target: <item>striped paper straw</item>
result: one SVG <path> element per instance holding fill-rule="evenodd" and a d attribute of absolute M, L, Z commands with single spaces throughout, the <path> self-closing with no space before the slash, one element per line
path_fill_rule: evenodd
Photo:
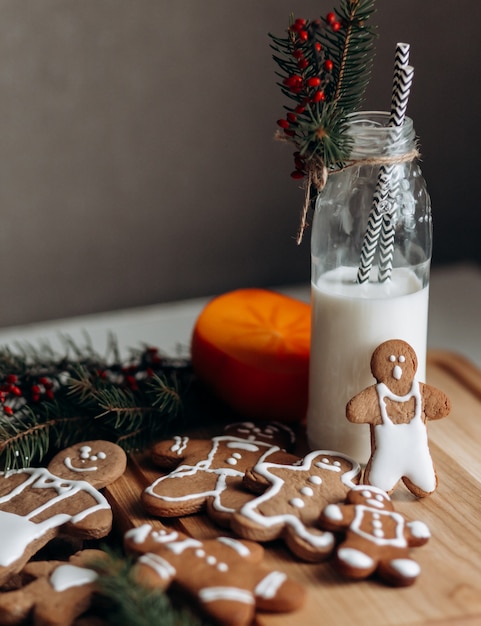
<path fill-rule="evenodd" d="M 390 126 L 397 128 L 400 132 L 404 122 L 413 76 L 413 71 L 408 68 L 410 44 L 398 43 L 396 48 L 391 108 Z M 398 186 L 397 181 L 393 181 L 392 177 L 394 166 L 390 166 L 391 181 L 388 192 L 390 211 L 383 212 L 379 248 L 379 265 L 378 280 L 383 283 L 391 278 L 393 263 L 395 232 L 395 223 L 394 214 L 396 190 Z M 397 132 L 392 141 L 398 140 L 399 135 Z"/>
<path fill-rule="evenodd" d="M 380 254 L 383 265 L 383 276 L 391 275 L 389 268 L 384 273 L 384 266 L 388 268 L 390 263 L 392 264 L 392 255 L 394 239 L 392 213 L 394 198 L 390 190 L 390 182 L 395 166 L 389 165 L 380 167 L 373 199 L 373 205 L 370 213 L 361 251 L 359 268 L 357 275 L 357 283 L 368 282 L 375 253 L 378 245 L 383 223 L 383 217 L 386 216 L 385 228 L 382 241 L 383 249 Z M 406 64 L 409 54 L 409 44 L 399 43 L 396 48 L 390 120 L 389 124 L 400 133 L 404 121 L 414 69 Z M 392 142 L 396 141 L 398 133 L 392 135 Z M 391 261 L 388 260 L 391 254 Z"/>

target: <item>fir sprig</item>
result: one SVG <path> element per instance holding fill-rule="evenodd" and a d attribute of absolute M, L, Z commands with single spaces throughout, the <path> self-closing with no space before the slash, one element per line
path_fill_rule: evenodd
<path fill-rule="evenodd" d="M 196 616 L 185 607 L 179 608 L 174 606 L 167 595 L 159 589 L 153 589 L 145 587 L 138 582 L 133 574 L 133 561 L 111 550 L 106 549 L 107 558 L 91 564 L 98 574 L 97 584 L 101 598 L 107 600 L 108 604 L 102 616 L 109 624 L 117 625 L 122 624 L 133 626 L 151 626 L 155 624 L 162 624 L 162 626 L 207 626 L 207 622 Z"/>
<path fill-rule="evenodd" d="M 347 133 L 348 115 L 360 107 L 370 77 L 374 53 L 375 28 L 368 23 L 375 9 L 375 0 L 341 0 L 339 8 L 318 19 L 291 18 L 286 35 L 281 37 L 270 34 L 273 58 L 280 70 L 275 74 L 280 78 L 279 86 L 282 92 L 291 102 L 285 106 L 287 113 L 285 117 L 276 121 L 280 129 L 277 136 L 295 145 L 294 159 L 295 167 L 291 175 L 295 180 L 307 177 L 306 192 L 306 203 L 312 202 L 322 187 L 330 170 L 340 167 L 349 159 L 352 143 Z M 314 189 L 309 189 L 314 181 L 322 181 Z"/>
<path fill-rule="evenodd" d="M 68 338 L 64 343 L 67 352 L 59 357 L 46 343 L 39 348 L 20 346 L 15 352 L 9 348 L 0 349 L 0 460 L 2 467 L 9 469 L 33 464 L 69 445 L 90 438 L 101 438 L 116 442 L 128 451 L 143 448 L 155 438 L 166 434 L 173 425 L 178 425 L 183 416 L 183 400 L 192 382 L 192 369 L 188 360 L 163 356 L 156 348 L 146 347 L 133 351 L 127 361 L 121 361 L 116 343 L 111 339 L 106 358 L 97 354 L 89 342 L 80 347 Z"/>

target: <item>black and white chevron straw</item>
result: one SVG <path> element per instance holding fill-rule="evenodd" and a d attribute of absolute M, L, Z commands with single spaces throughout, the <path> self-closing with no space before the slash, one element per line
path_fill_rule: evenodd
<path fill-rule="evenodd" d="M 394 247 L 394 227 L 393 212 L 395 201 L 395 191 L 392 187 L 392 176 L 395 165 L 380 166 L 372 205 L 362 246 L 357 277 L 357 283 L 365 283 L 369 278 L 375 253 L 379 243 L 380 248 L 379 257 L 379 280 L 384 281 L 391 277 L 392 265 L 392 259 Z M 407 108 L 410 90 L 413 78 L 414 68 L 408 65 L 409 53 L 409 44 L 398 43 L 396 49 L 389 126 L 393 127 L 392 142 L 396 141 L 403 125 Z"/>

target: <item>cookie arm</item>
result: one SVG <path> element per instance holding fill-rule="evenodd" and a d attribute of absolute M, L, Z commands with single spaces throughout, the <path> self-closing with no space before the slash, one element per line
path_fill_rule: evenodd
<path fill-rule="evenodd" d="M 451 409 L 451 403 L 448 397 L 440 390 L 425 383 L 420 383 L 424 404 L 424 410 L 426 419 L 433 420 L 441 419 L 449 414 Z"/>
<path fill-rule="evenodd" d="M 379 403 L 378 394 L 374 385 L 365 389 L 355 396 L 347 403 L 346 410 L 346 416 L 349 421 L 353 423 L 363 423 L 376 424 L 381 423 L 382 419 Z"/>
<path fill-rule="evenodd" d="M 154 589 L 166 590 L 177 574 L 175 567 L 168 561 L 157 554 L 153 553 L 145 553 L 138 558 L 134 568 L 134 578 L 142 585 Z"/>
<path fill-rule="evenodd" d="M 335 532 L 348 528 L 354 518 L 355 511 L 353 505 L 335 504 L 328 504 L 323 510 L 319 519 L 319 526 L 324 529 Z"/>
<path fill-rule="evenodd" d="M 188 437 L 177 436 L 172 439 L 161 441 L 154 445 L 151 449 L 151 457 L 153 462 L 158 466 L 165 469 L 173 469 L 183 461 L 187 453 L 190 453 L 189 448 L 189 441 Z"/>
<path fill-rule="evenodd" d="M 428 542 L 430 536 L 430 531 L 428 527 L 424 522 L 420 521 L 414 521 L 406 523 L 405 528 L 405 536 L 409 546 L 418 547 L 416 546 L 421 546 Z"/>

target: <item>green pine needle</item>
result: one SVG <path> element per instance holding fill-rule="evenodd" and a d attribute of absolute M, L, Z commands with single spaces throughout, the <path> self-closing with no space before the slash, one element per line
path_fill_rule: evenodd
<path fill-rule="evenodd" d="M 296 151 L 296 167 L 298 175 L 305 174 L 310 166 L 332 169 L 348 160 L 352 143 L 346 138 L 347 116 L 360 107 L 371 74 L 374 52 L 375 29 L 369 22 L 375 10 L 375 0 L 341 0 L 339 8 L 335 13 L 336 29 L 331 25 L 326 17 L 315 20 L 295 20 L 292 16 L 286 36 L 281 37 L 269 34 L 274 60 L 279 70 L 276 74 L 280 79 L 278 83 L 282 93 L 294 104 L 286 106 L 287 114 L 285 120 L 279 120 L 286 140 L 294 144 Z"/>
<path fill-rule="evenodd" d="M 155 348 L 147 347 L 131 351 L 131 356 L 122 363 L 116 344 L 111 337 L 108 350 L 109 358 L 98 355 L 88 340 L 84 346 L 80 346 L 68 338 L 63 338 L 65 354 L 58 356 L 46 342 L 37 348 L 28 344 L 20 346 L 14 351 L 9 348 L 0 348 L 0 462 L 4 469 L 13 469 L 38 463 L 60 450 L 79 441 L 102 438 L 118 443 L 127 451 L 142 449 L 151 443 L 154 437 L 166 435 L 183 417 L 183 401 L 190 388 L 193 377 L 190 361 L 165 357 Z"/>
<path fill-rule="evenodd" d="M 100 596 L 108 602 L 104 618 L 109 624 L 131 626 L 151 626 L 158 624 L 164 626 L 207 626 L 208 622 L 192 614 L 188 609 L 175 607 L 163 591 L 145 587 L 138 583 L 133 574 L 133 561 L 123 557 L 111 550 L 106 550 L 107 558 L 90 565 L 97 571 L 99 576 L 97 580 Z"/>

